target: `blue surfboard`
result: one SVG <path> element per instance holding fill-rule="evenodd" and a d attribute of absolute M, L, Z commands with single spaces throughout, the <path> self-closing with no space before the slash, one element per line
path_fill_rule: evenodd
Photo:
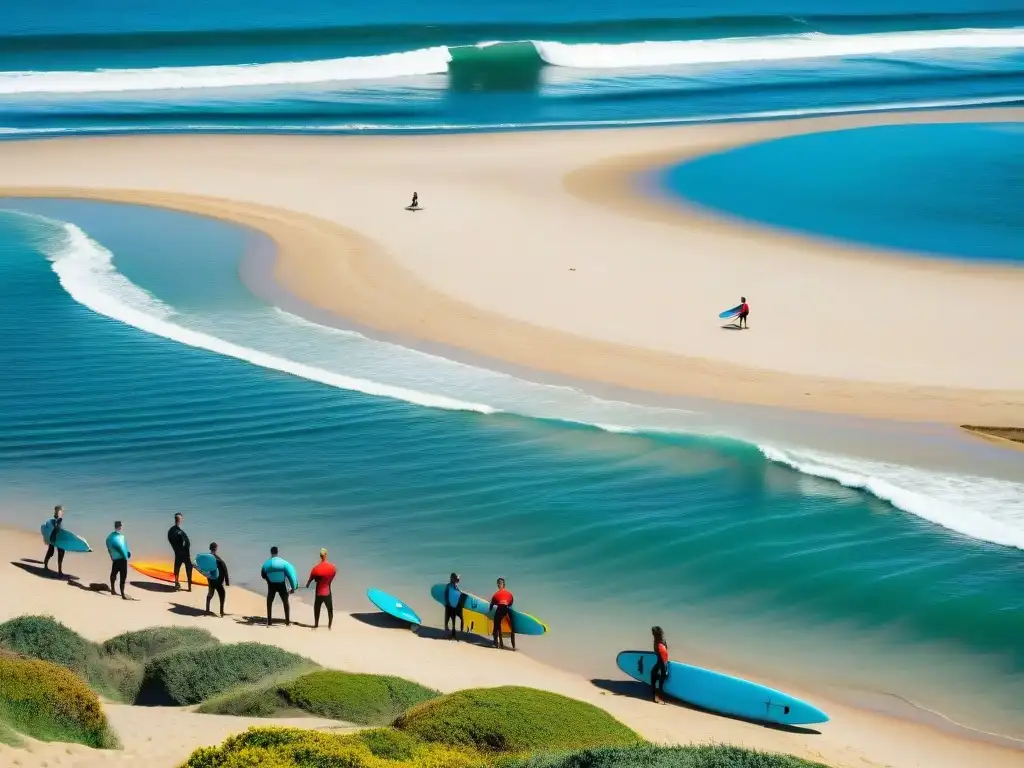
<path fill-rule="evenodd" d="M 726 319 L 738 315 L 742 307 L 742 303 L 730 309 L 724 311 L 719 314 L 719 319 Z"/>
<path fill-rule="evenodd" d="M 62 527 L 57 534 L 54 544 L 55 547 L 70 552 L 83 553 L 87 553 L 92 551 L 90 546 L 85 539 Z M 50 541 L 50 536 L 54 527 L 53 517 L 41 526 L 41 532 L 44 543 L 49 545 Z"/>
<path fill-rule="evenodd" d="M 394 617 L 414 625 L 421 625 L 422 621 L 416 612 L 406 604 L 394 596 L 377 589 L 367 589 L 367 596 L 370 601 L 383 612 Z"/>
<path fill-rule="evenodd" d="M 669 696 L 704 709 L 746 719 L 789 725 L 799 725 L 828 722 L 829 716 L 813 705 L 783 692 L 749 681 L 722 673 L 670 660 L 664 691 Z M 639 682 L 650 684 L 652 668 L 658 659 L 653 651 L 622 651 L 617 658 L 617 665 L 621 671 Z"/>
<path fill-rule="evenodd" d="M 513 608 L 509 610 L 513 621 L 516 634 L 537 636 L 545 634 L 548 630 L 547 625 L 535 617 Z M 494 612 L 490 610 L 489 601 L 465 591 L 466 599 L 464 606 L 466 610 L 481 614 L 493 619 Z M 446 601 L 444 596 L 446 584 L 437 584 L 431 587 L 431 595 L 434 600 L 443 605 Z"/>
<path fill-rule="evenodd" d="M 209 579 L 216 580 L 218 577 L 218 569 L 215 557 L 210 553 L 201 553 L 195 557 L 195 566 L 200 572 Z"/>

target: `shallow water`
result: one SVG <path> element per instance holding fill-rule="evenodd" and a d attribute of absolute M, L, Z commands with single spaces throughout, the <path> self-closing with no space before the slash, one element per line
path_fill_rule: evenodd
<path fill-rule="evenodd" d="M 522 607 L 549 622 L 551 636 L 522 642 L 526 651 L 600 677 L 615 677 L 614 652 L 644 642 L 652 622 L 665 626 L 679 654 L 773 678 L 894 693 L 986 730 L 1024 734 L 1021 536 L 1022 478 L 1004 463 L 998 477 L 984 477 L 985 456 L 1006 455 L 984 445 L 976 455 L 936 449 L 933 463 L 973 460 L 973 471 L 957 473 L 822 450 L 813 429 L 804 429 L 810 447 L 798 443 L 804 421 L 779 414 L 784 443 L 752 442 L 716 413 L 605 402 L 571 388 L 546 386 L 462 366 L 298 319 L 254 297 L 239 279 L 239 264 L 256 244 L 253 234 L 219 222 L 167 211 L 79 201 L 8 201 L 31 215 L 0 213 L 0 327 L 6 340 L 0 384 L 0 505 L 8 519 L 33 528 L 56 502 L 68 506 L 68 528 L 98 541 L 114 516 L 124 519 L 134 553 L 160 556 L 172 513 L 183 510 L 193 541 L 217 540 L 240 583 L 255 583 L 265 547 L 277 543 L 301 570 L 325 544 L 340 564 L 344 602 L 368 610 L 360 592 L 372 585 L 400 594 L 424 616 L 432 617 L 427 587 L 457 569 L 470 589 L 484 594 L 498 574 L 507 577 Z M 851 423 L 846 440 L 870 448 L 870 431 Z"/>

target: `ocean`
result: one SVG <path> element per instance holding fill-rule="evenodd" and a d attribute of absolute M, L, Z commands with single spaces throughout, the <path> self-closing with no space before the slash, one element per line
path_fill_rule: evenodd
<path fill-rule="evenodd" d="M 68 527 L 97 542 L 120 517 L 136 555 L 163 555 L 171 515 L 181 510 L 194 543 L 217 540 L 239 584 L 256 584 L 263 553 L 273 543 L 302 570 L 325 545 L 339 564 L 342 604 L 366 612 L 365 587 L 384 587 L 432 619 L 428 587 L 457 569 L 469 589 L 484 594 L 503 575 L 523 607 L 551 624 L 550 636 L 521 643 L 526 652 L 597 678 L 616 677 L 615 651 L 646 643 L 652 623 L 666 627 L 675 655 L 892 709 L 1024 738 L 1024 470 L 1019 456 L 938 425 L 901 425 L 699 401 L 641 402 L 457 363 L 326 324 L 271 284 L 266 273 L 271 245 L 259 234 L 205 218 L 149 208 L 82 201 L 0 200 L 0 517 L 33 528 L 57 502 L 68 508 Z M 189 130 L 389 132 L 593 127 L 1016 102 L 1022 97 L 1024 17 L 1018 2 L 800 2 L 712 4 L 708 2 L 523 2 L 507 7 L 453 1 L 417 6 L 387 0 L 353 9 L 322 0 L 283 5 L 269 0 L 158 3 L 114 0 L 87 9 L 69 0 L 9 8 L 0 21 L 0 133 L 12 139 L 51 134 Z M 957 141 L 983 156 L 989 143 Z"/>

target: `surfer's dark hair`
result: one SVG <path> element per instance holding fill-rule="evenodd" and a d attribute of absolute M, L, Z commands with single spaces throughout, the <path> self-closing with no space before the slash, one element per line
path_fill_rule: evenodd
<path fill-rule="evenodd" d="M 652 633 L 654 637 L 656 643 L 659 643 L 667 645 L 665 638 L 664 630 L 659 626 L 653 626 L 652 629 Z"/>
<path fill-rule="evenodd" d="M 450 575 L 450 582 L 454 582 L 459 580 L 459 577 L 457 573 L 453 572 Z"/>
<path fill-rule="evenodd" d="M 114 528 L 117 529 L 121 527 L 122 527 L 122 521 L 118 520 L 114 522 Z"/>
<path fill-rule="evenodd" d="M 63 510 L 63 506 L 61 505 L 55 505 L 54 510 L 55 515 L 58 512 Z"/>
<path fill-rule="evenodd" d="M 209 548 L 212 552 L 218 549 L 218 546 L 216 542 L 211 542 L 210 546 L 209 544 Z"/>
<path fill-rule="evenodd" d="M 273 557 L 274 556 L 278 555 L 278 551 L 279 551 L 277 546 L 272 546 L 270 549 L 270 553 Z"/>

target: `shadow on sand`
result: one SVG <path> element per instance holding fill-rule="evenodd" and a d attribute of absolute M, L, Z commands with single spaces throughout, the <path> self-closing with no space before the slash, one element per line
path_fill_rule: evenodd
<path fill-rule="evenodd" d="M 173 593 L 177 591 L 172 585 L 147 581 L 135 580 L 137 581 L 130 581 L 129 585 L 144 591 L 164 594 Z"/>
<path fill-rule="evenodd" d="M 747 723 L 768 729 L 797 734 L 810 735 L 820 735 L 820 731 L 810 728 L 760 721 L 721 713 L 695 706 L 679 700 L 670 698 L 666 700 L 672 705 L 717 717 Z M 592 684 L 604 691 L 620 696 L 651 700 L 651 689 L 649 685 L 635 681 L 600 679 L 591 679 Z"/>
<path fill-rule="evenodd" d="M 45 578 L 55 580 L 60 580 L 75 581 L 79 577 L 65 573 L 62 577 L 54 570 L 47 570 L 41 567 L 41 562 L 37 560 L 22 559 L 18 561 L 11 561 L 11 564 L 24 571 L 40 578 Z"/>

